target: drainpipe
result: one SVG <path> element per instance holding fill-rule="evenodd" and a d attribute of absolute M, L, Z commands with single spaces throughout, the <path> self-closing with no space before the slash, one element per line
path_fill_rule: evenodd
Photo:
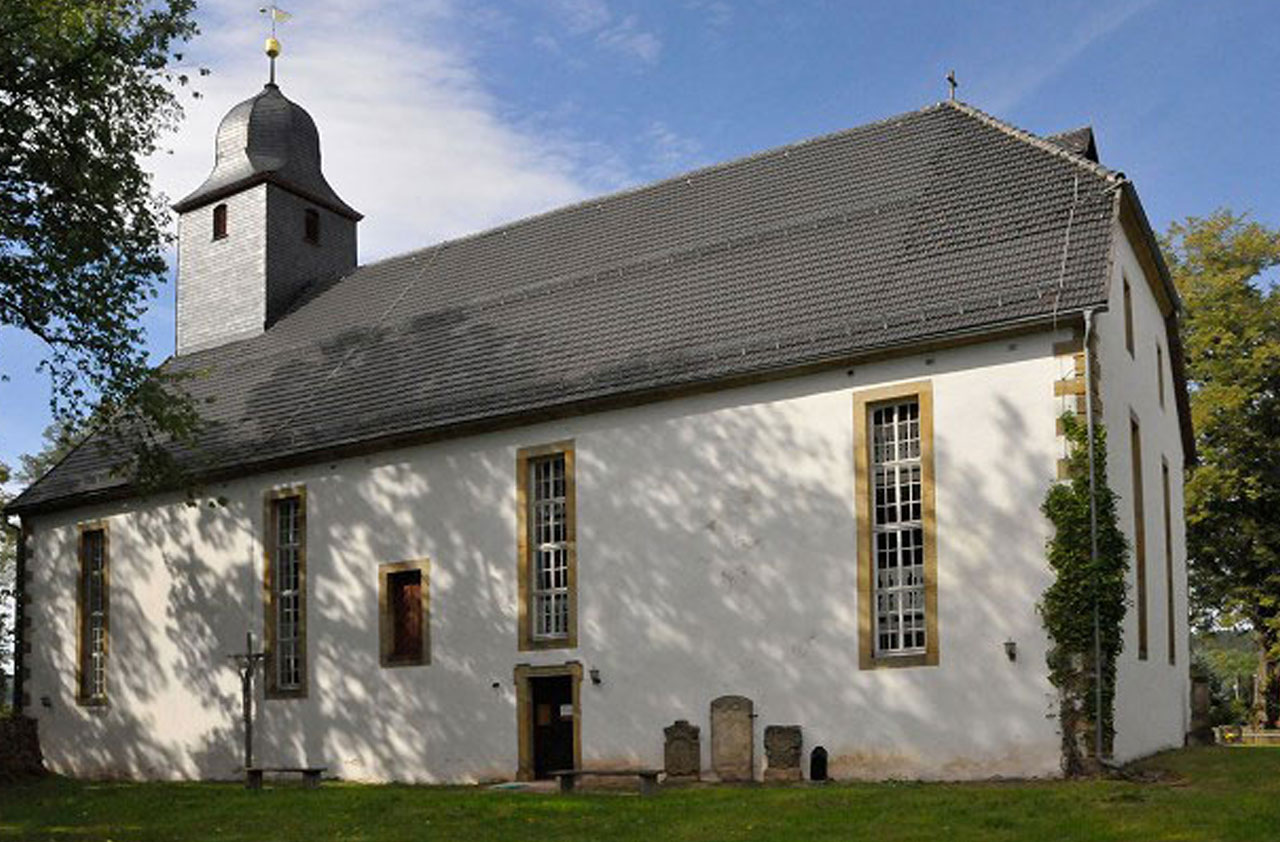
<path fill-rule="evenodd" d="M 1095 450 L 1095 431 L 1093 401 L 1093 369 L 1091 345 L 1094 311 L 1087 309 L 1084 313 L 1085 328 L 1084 337 L 1086 422 L 1089 463 L 1090 521 L 1090 559 L 1095 571 L 1095 588 L 1093 604 L 1093 616 L 1095 691 L 1095 761 L 1101 766 L 1103 761 L 1102 699 L 1101 638 L 1099 596 L 1099 584 L 1096 580 L 1098 556 L 1098 537 Z"/>

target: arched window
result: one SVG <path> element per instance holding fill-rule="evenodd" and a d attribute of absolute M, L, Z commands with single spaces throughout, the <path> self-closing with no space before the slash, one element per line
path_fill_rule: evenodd
<path fill-rule="evenodd" d="M 318 211 L 311 209 L 305 210 L 304 225 L 304 237 L 306 241 L 318 244 L 320 239 L 320 217 Z"/>
<path fill-rule="evenodd" d="M 223 203 L 217 205 L 213 210 L 213 239 L 216 240 L 227 237 L 227 205 Z"/>

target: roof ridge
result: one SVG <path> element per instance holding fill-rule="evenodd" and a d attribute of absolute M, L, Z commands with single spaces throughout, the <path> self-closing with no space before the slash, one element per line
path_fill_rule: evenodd
<path fill-rule="evenodd" d="M 1119 183 L 1127 180 L 1122 171 L 1111 169 L 1054 143 L 1046 138 L 1025 130 L 961 101 L 949 100 L 942 103 L 984 124 L 1048 153 L 1065 159 L 1113 183 Z M 1093 128 L 1088 125 L 1080 128 Z"/>

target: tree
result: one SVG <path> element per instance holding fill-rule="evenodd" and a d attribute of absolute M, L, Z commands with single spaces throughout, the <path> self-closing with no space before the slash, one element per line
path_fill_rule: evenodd
<path fill-rule="evenodd" d="M 1263 275 L 1280 263 L 1280 232 L 1226 209 L 1210 216 L 1172 224 L 1163 239 L 1165 255 L 1186 308 L 1182 333 L 1199 461 L 1188 473 L 1186 486 L 1189 574 L 1193 612 L 1200 627 L 1243 628 L 1254 634 L 1260 657 L 1255 716 L 1260 722 L 1273 725 L 1278 714 L 1277 665 L 1280 661 L 1280 448 L 1275 445 L 1280 439 L 1280 292 Z"/>
<path fill-rule="evenodd" d="M 193 441 L 199 418 L 176 380 L 149 369 L 139 318 L 166 272 L 167 211 L 141 164 L 182 115 L 176 92 L 188 79 L 169 68 L 182 57 L 173 51 L 196 34 L 192 0 L 6 0 L 0 22 L 0 326 L 10 326 L 43 340 L 47 352 L 40 365 L 51 377 L 51 408 L 60 425 L 81 427 L 90 415 L 117 441 L 115 449 L 143 481 L 170 479 L 175 468 L 165 444 Z"/>
<path fill-rule="evenodd" d="M 19 537 L 16 527 L 0 514 L 0 671 L 6 670 L 13 665 L 17 588 L 17 544 Z M 43 447 L 36 454 L 23 454 L 20 458 L 21 466 L 15 475 L 7 464 L 0 462 L 0 511 L 9 500 L 3 487 L 13 478 L 23 486 L 30 486 L 73 449 L 84 440 L 85 434 L 78 430 L 55 423 L 47 426 L 43 433 Z M 6 701 L 0 697 L 0 709 Z"/>
<path fill-rule="evenodd" d="M 28 487 L 39 479 L 86 438 L 86 433 L 76 428 L 55 422 L 46 426 L 42 434 L 43 444 L 40 450 L 34 454 L 22 454 L 19 458 L 21 466 L 14 476 L 23 487 Z"/>
<path fill-rule="evenodd" d="M 13 651 L 13 621 L 16 578 L 16 545 L 15 538 L 5 518 L 0 515 L 0 673 L 8 672 L 12 663 Z M 4 463 L 0 461 L 0 510 L 6 504 L 7 497 L 4 487 L 10 478 L 10 468 Z M 9 701 L 0 693 L 0 714 Z"/>

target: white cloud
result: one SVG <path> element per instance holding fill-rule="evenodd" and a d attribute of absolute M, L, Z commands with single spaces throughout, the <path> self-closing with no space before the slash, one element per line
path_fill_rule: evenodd
<path fill-rule="evenodd" d="M 658 59 L 662 46 L 660 39 L 651 32 L 640 29 L 639 22 L 635 16 L 628 16 L 619 22 L 598 32 L 596 38 L 597 43 L 607 49 L 647 63 L 653 63 Z"/>
<path fill-rule="evenodd" d="M 598 48 L 647 64 L 655 63 L 661 54 L 662 41 L 656 34 L 643 28 L 637 15 L 628 15 L 619 19 L 604 0 L 557 0 L 551 7 L 552 14 L 557 18 L 570 36 L 577 37 L 591 36 Z M 539 43 L 539 38 L 549 38 L 549 36 L 536 36 L 534 41 L 545 48 L 551 46 L 546 41 Z M 552 37 L 549 42 L 558 44 Z"/>
<path fill-rule="evenodd" d="M 1136 15 L 1151 6 L 1156 0 L 1135 0 L 1125 5 L 1100 5 L 1094 14 L 1082 21 L 1078 29 L 1062 38 L 1057 49 L 1044 54 L 1036 54 L 1032 66 L 1019 68 L 1019 72 L 1006 75 L 1012 82 L 996 92 L 985 107 L 994 113 L 1008 112 L 1043 84 L 1063 71 L 1090 47 L 1114 33 Z"/>
<path fill-rule="evenodd" d="M 612 20 L 612 14 L 605 0 L 556 0 L 554 11 L 565 23 L 571 34 L 582 34 L 596 31 L 607 25 Z"/>
<path fill-rule="evenodd" d="M 711 29 L 720 29 L 726 27 L 732 20 L 734 11 L 732 5 L 724 0 L 686 0 L 686 8 L 696 11 L 702 12 L 705 16 L 707 24 Z"/>
<path fill-rule="evenodd" d="M 562 51 L 559 41 L 555 37 L 545 34 L 534 35 L 532 43 L 537 47 L 555 55 L 560 55 Z"/>
<path fill-rule="evenodd" d="M 569 202 L 629 180 L 612 165 L 600 170 L 600 150 L 511 122 L 481 84 L 479 71 L 459 39 L 447 36 L 463 12 L 446 0 L 397 7 L 381 0 L 329 0 L 293 10 L 295 17 L 278 31 L 284 49 L 277 72 L 282 91 L 309 111 L 320 128 L 325 174 L 339 195 L 365 215 L 360 232 L 362 262 L 412 248 Z M 153 159 L 157 187 L 175 200 L 198 186 L 211 168 L 217 123 L 231 106 L 259 91 L 268 70 L 261 48 L 266 23 L 236 2 L 225 0 L 200 6 L 203 34 L 193 46 L 190 60 L 211 67 L 214 75 L 196 80 L 204 98 L 189 104 L 180 133 L 170 139 L 171 153 Z"/>
<path fill-rule="evenodd" d="M 653 121 L 645 133 L 650 147 L 649 158 L 651 168 L 656 175 L 665 176 L 681 171 L 695 168 L 699 165 L 702 146 L 696 139 L 684 136 L 679 134 L 662 121 Z"/>

